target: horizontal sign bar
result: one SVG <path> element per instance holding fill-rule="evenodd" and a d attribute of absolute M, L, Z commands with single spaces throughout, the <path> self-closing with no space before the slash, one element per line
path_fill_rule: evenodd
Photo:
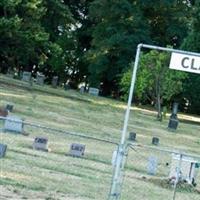
<path fill-rule="evenodd" d="M 194 73 L 200 74 L 200 57 L 198 56 L 193 56 L 185 54 L 177 53 L 172 53 L 171 56 L 170 64 L 169 68 L 177 70 L 189 72 Z"/>

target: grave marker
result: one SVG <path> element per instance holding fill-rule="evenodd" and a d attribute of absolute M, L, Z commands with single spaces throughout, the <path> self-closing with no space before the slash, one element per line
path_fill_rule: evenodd
<path fill-rule="evenodd" d="M 72 156 L 76 157 L 80 157 L 84 156 L 85 149 L 85 145 L 76 143 L 72 143 L 70 147 L 70 152 L 68 153 Z"/>
<path fill-rule="evenodd" d="M 155 175 L 157 170 L 157 158 L 155 156 L 151 156 L 148 158 L 148 162 L 147 171 L 149 175 Z"/>
<path fill-rule="evenodd" d="M 0 158 L 6 157 L 5 156 L 7 148 L 7 145 L 3 144 L 0 143 Z"/>
<path fill-rule="evenodd" d="M 37 137 L 34 139 L 33 148 L 33 149 L 45 151 L 49 151 L 48 146 L 48 138 L 44 137 Z"/>
<path fill-rule="evenodd" d="M 29 82 L 31 81 L 31 72 L 24 71 L 22 77 L 22 81 Z"/>
<path fill-rule="evenodd" d="M 88 92 L 90 95 L 97 96 L 99 95 L 99 89 L 98 88 L 94 88 L 90 87 Z"/>
<path fill-rule="evenodd" d="M 10 112 L 14 111 L 13 110 L 13 108 L 14 106 L 10 104 L 7 104 L 6 106 L 6 110 Z"/>
<path fill-rule="evenodd" d="M 80 88 L 80 93 L 84 93 L 85 92 L 85 88 L 86 87 L 82 86 Z"/>
<path fill-rule="evenodd" d="M 51 84 L 52 82 L 52 87 L 56 88 L 58 84 L 58 76 L 53 76 L 52 80 Z"/>
<path fill-rule="evenodd" d="M 22 133 L 24 132 L 23 127 L 24 127 L 23 122 L 23 120 L 21 118 L 12 116 L 13 117 L 7 117 L 7 119 L 5 121 L 4 125 L 4 129 L 5 131 L 9 131 L 18 133 Z"/>
<path fill-rule="evenodd" d="M 170 130 L 174 130 L 175 131 L 177 129 L 179 121 L 177 116 L 178 110 L 178 103 L 174 103 L 173 106 L 172 113 L 170 117 L 169 124 L 168 122 L 168 127 Z"/>
<path fill-rule="evenodd" d="M 129 135 L 129 140 L 134 141 L 136 141 L 136 133 L 132 132 L 130 132 Z"/>
<path fill-rule="evenodd" d="M 152 144 L 154 145 L 158 145 L 159 143 L 159 138 L 155 137 L 153 137 L 152 140 Z"/>
<path fill-rule="evenodd" d="M 45 77 L 43 74 L 39 73 L 37 73 L 36 82 L 38 85 L 44 85 L 44 81 Z"/>

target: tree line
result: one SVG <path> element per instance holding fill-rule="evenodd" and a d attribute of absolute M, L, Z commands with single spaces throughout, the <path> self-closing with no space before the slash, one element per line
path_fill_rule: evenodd
<path fill-rule="evenodd" d="M 34 75 L 38 72 L 42 72 L 47 78 L 48 82 L 54 75 L 59 76 L 60 83 L 68 82 L 71 88 L 77 89 L 80 83 L 99 88 L 102 95 L 120 99 L 126 99 L 130 84 L 131 72 L 137 45 L 143 43 L 164 46 L 168 46 L 189 51 L 200 52 L 200 0 L 165 0 L 161 1 L 153 0 L 145 0 L 143 1 L 135 0 L 61 0 L 0 0 L 0 73 L 6 73 L 15 72 L 18 76 L 23 71 L 30 71 Z M 200 114 L 200 76 L 193 74 L 189 74 L 182 72 L 168 71 L 169 54 L 161 52 L 151 51 L 144 51 L 142 56 L 138 73 L 135 96 L 135 102 L 145 104 L 150 104 L 157 105 L 159 110 L 163 106 L 170 106 L 173 101 L 178 101 L 183 111 Z"/>

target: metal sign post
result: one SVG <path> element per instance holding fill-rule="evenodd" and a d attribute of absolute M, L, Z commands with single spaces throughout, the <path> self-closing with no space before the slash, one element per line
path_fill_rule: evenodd
<path fill-rule="evenodd" d="M 134 66 L 132 76 L 131 84 L 130 88 L 128 101 L 124 121 L 123 129 L 122 131 L 120 143 L 118 147 L 116 159 L 116 163 L 114 167 L 113 175 L 112 180 L 111 187 L 109 195 L 108 200 L 119 200 L 121 196 L 121 191 L 123 182 L 123 178 L 124 174 L 123 173 L 127 155 L 127 150 L 128 146 L 126 142 L 126 136 L 129 118 L 131 105 L 133 96 L 134 88 L 136 79 L 136 75 L 138 67 L 140 54 L 142 46 L 144 48 L 170 52 L 177 53 L 185 56 L 181 56 L 179 57 L 185 60 L 180 60 L 179 63 L 181 63 L 178 68 L 174 67 L 173 64 L 174 54 L 171 60 L 170 64 L 170 68 L 171 68 L 183 71 L 194 72 L 199 73 L 200 71 L 200 64 L 198 68 L 197 65 L 198 64 L 194 64 L 196 58 L 197 62 L 195 63 L 199 62 L 200 56 L 200 54 L 197 53 L 178 50 L 156 46 L 143 44 L 138 44 L 137 48 Z M 188 70 L 184 70 L 187 68 L 192 68 Z M 190 60 L 192 61 L 189 63 L 185 61 L 189 61 Z"/>

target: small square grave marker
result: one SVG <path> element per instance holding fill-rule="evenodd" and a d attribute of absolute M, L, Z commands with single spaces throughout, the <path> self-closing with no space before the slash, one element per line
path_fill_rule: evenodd
<path fill-rule="evenodd" d="M 88 92 L 90 95 L 97 96 L 99 95 L 99 89 L 98 88 L 94 88 L 90 87 Z"/>
<path fill-rule="evenodd" d="M 7 148 L 7 145 L 3 144 L 0 144 L 0 158 L 6 157 L 5 156 Z"/>
<path fill-rule="evenodd" d="M 7 117 L 6 121 L 5 119 L 4 130 L 6 131 L 10 131 L 18 133 L 22 133 L 24 132 L 23 127 L 23 120 L 18 117 L 13 117 L 14 116 L 10 117 Z"/>
<path fill-rule="evenodd" d="M 76 157 L 80 157 L 84 156 L 85 149 L 85 145 L 82 144 L 72 143 L 70 147 L 70 152 L 68 153 L 72 156 Z"/>
<path fill-rule="evenodd" d="M 152 144 L 154 145 L 158 145 L 159 143 L 159 138 L 155 137 L 153 137 L 152 140 Z"/>
<path fill-rule="evenodd" d="M 33 148 L 33 149 L 45 151 L 49 151 L 48 148 L 48 138 L 44 137 L 37 137 L 34 139 Z"/>
<path fill-rule="evenodd" d="M 31 81 L 31 72 L 24 71 L 23 73 L 22 80 L 22 81 L 29 82 Z"/>

